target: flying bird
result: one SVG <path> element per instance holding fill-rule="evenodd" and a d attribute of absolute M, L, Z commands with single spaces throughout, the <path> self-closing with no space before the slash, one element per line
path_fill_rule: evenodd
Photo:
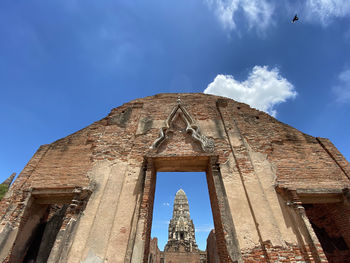
<path fill-rule="evenodd" d="M 299 20 L 299 19 L 297 15 L 298 14 L 296 14 L 293 19 L 292 22 L 293 23 Z"/>

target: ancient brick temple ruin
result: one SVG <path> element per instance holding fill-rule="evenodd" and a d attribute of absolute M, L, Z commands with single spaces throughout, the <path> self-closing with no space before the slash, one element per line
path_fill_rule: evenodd
<path fill-rule="evenodd" d="M 173 216 L 169 223 L 168 236 L 168 241 L 165 247 L 165 251 L 170 251 L 174 252 L 181 251 L 186 251 L 191 252 L 199 250 L 195 239 L 195 231 L 193 222 L 190 217 L 189 206 L 187 197 L 184 191 L 181 188 L 176 194 L 174 202 L 173 211 Z"/>
<path fill-rule="evenodd" d="M 193 222 L 190 217 L 189 204 L 187 197 L 184 191 L 180 189 L 175 196 L 172 219 L 170 221 L 168 231 L 168 241 L 164 248 L 164 252 L 159 250 L 156 238 L 151 240 L 154 244 L 152 244 L 149 255 L 149 263 L 171 262 L 206 263 L 206 252 L 198 249 L 195 238 L 195 228 Z"/>
<path fill-rule="evenodd" d="M 0 262 L 67 262 L 71 263 L 104 262 L 147 262 L 149 258 L 153 205 L 157 172 L 170 171 L 206 171 L 207 181 L 215 229 L 208 240 L 212 254 L 207 258 L 222 262 L 328 262 L 348 262 L 350 257 L 350 165 L 329 140 L 308 135 L 280 122 L 267 114 L 251 108 L 247 105 L 225 98 L 202 94 L 160 94 L 153 96 L 134 100 L 112 110 L 108 116 L 71 135 L 50 144 L 41 146 L 14 182 L 0 204 L 1 217 L 0 234 Z"/>

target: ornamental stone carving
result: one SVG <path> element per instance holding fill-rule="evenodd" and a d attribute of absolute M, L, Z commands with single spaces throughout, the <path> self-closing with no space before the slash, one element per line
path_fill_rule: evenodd
<path fill-rule="evenodd" d="M 180 115 L 184 121 L 186 125 L 186 132 L 191 134 L 192 138 L 199 143 L 201 147 L 204 152 L 213 152 L 215 147 L 213 138 L 208 138 L 201 134 L 199 126 L 195 124 L 193 119 L 186 109 L 182 104 L 181 100 L 178 97 L 177 103 L 166 120 L 164 126 L 160 128 L 159 136 L 154 142 L 150 148 L 154 149 L 158 148 L 166 139 L 166 134 L 168 129 L 169 129 L 172 122 L 175 118 L 177 111 L 181 111 Z"/>

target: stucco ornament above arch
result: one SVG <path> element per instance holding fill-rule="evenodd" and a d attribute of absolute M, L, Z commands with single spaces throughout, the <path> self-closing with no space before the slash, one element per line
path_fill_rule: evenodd
<path fill-rule="evenodd" d="M 164 126 L 160 128 L 159 136 L 154 142 L 150 148 L 153 149 L 157 149 L 166 139 L 166 133 L 175 117 L 177 112 L 182 111 L 180 115 L 186 124 L 186 132 L 190 134 L 195 141 L 199 142 L 201 149 L 205 152 L 213 152 L 215 147 L 213 138 L 208 138 L 201 134 L 199 126 L 195 124 L 195 122 L 184 106 L 183 107 L 182 102 L 179 97 L 176 104 L 167 118 Z"/>

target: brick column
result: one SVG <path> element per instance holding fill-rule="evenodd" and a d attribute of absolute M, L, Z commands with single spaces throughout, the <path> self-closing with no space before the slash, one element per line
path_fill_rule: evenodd
<path fill-rule="evenodd" d="M 350 246 L 350 193 L 349 188 L 344 188 L 343 191 L 344 199 L 342 204 L 337 206 L 337 217 L 340 230 L 344 239 L 348 246 L 349 248 Z"/>
<path fill-rule="evenodd" d="M 292 200 L 292 202 L 291 202 L 296 213 L 299 217 L 301 224 L 302 228 L 303 228 L 306 235 L 307 242 L 309 246 L 305 248 L 307 252 L 311 252 L 312 257 L 316 263 L 324 262 L 328 262 L 328 261 L 324 253 L 320 243 L 312 227 L 306 214 L 305 209 L 302 205 L 302 203 L 300 199 L 295 190 L 291 190 L 290 192 L 290 196 Z"/>
<path fill-rule="evenodd" d="M 219 257 L 222 262 L 243 262 L 235 229 L 226 194 L 225 188 L 223 183 L 219 165 L 217 162 L 217 157 L 211 157 L 210 162 L 207 173 L 207 179 L 210 198 L 214 221 L 216 239 Z"/>
<path fill-rule="evenodd" d="M 143 191 L 142 196 L 138 219 L 136 234 L 131 260 L 132 263 L 138 263 L 143 262 L 147 263 L 148 259 L 151 232 L 153 212 L 153 206 L 155 190 L 156 176 L 156 172 L 154 168 L 153 161 L 150 157 L 146 162 L 144 169 L 145 172 L 144 177 Z"/>
<path fill-rule="evenodd" d="M 141 211 L 144 210 L 145 221 L 143 235 L 145 242 L 143 262 L 146 263 L 148 262 L 149 249 L 150 247 L 151 233 L 153 214 L 153 209 L 155 192 L 156 178 L 156 172 L 154 168 L 153 161 L 151 158 L 147 162 L 146 179 L 145 177 L 144 192 L 143 197 L 141 205 Z"/>

